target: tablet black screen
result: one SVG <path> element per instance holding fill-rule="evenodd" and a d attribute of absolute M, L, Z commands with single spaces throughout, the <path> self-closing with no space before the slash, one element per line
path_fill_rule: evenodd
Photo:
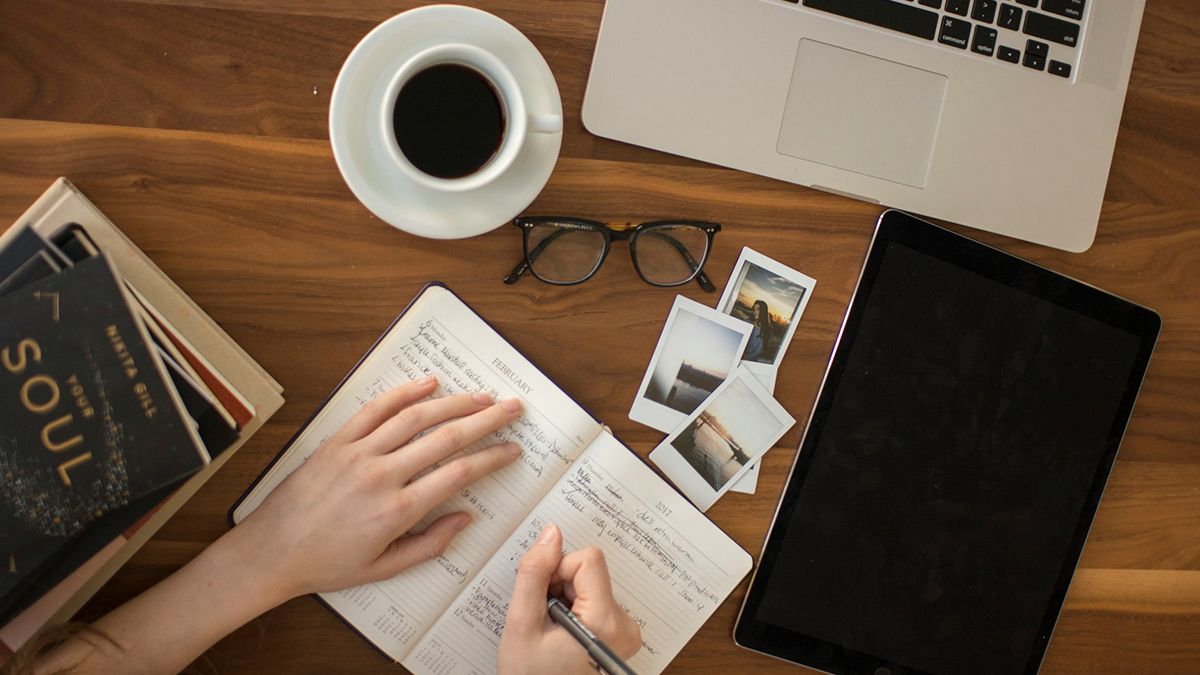
<path fill-rule="evenodd" d="M 1054 285 L 1061 278 L 1039 269 L 1028 279 L 1021 267 L 983 266 L 984 274 L 894 240 L 877 242 L 868 290 L 861 287 L 830 378 L 840 368 L 837 382 L 827 380 L 766 552 L 743 618 L 816 639 L 844 651 L 925 673 L 1021 673 L 1040 657 L 1121 434 L 1148 352 L 1144 336 L 1124 325 L 1106 323 Z"/>

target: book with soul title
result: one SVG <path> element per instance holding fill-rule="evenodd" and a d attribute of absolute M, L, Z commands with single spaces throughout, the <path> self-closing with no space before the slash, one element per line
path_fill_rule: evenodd
<path fill-rule="evenodd" d="M 168 384 L 164 365 L 152 349 L 144 329 L 131 312 L 124 292 L 107 259 L 99 256 L 0 296 L 0 373 L 0 419 L 5 420 L 0 436 L 0 517 L 3 521 L 0 553 L 9 565 L 6 580 L 22 580 L 21 571 L 38 568 L 49 552 L 66 543 L 95 520 L 145 494 L 184 478 L 211 461 L 174 387 Z"/>
<path fill-rule="evenodd" d="M 47 623 L 67 620 L 282 404 L 281 388 L 68 181 L 60 178 L 0 239 L 0 350 L 7 348 L 7 363 L 0 358 L 0 447 L 7 490 L 0 513 L 4 551 L 9 553 L 0 587 L 0 662 Z M 77 486 L 91 489 L 63 503 L 62 486 L 44 482 L 61 470 Z M 41 447 L 43 464 L 29 463 L 38 456 L 23 453 Z M 109 353 L 121 362 L 114 369 Z M 125 395 L 135 394 L 134 408 Z M 56 388 L 59 400 L 50 407 Z"/>

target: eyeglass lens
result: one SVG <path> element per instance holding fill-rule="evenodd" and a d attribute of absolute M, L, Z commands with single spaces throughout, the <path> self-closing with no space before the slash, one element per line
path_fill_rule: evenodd
<path fill-rule="evenodd" d="M 605 236 L 597 230 L 583 228 L 569 223 L 546 223 L 532 226 L 527 232 L 526 248 L 531 269 L 536 276 L 547 281 L 557 283 L 572 283 L 580 281 L 593 273 L 605 252 Z"/>
<path fill-rule="evenodd" d="M 656 226 L 639 233 L 635 242 L 634 253 L 638 267 L 643 277 L 651 283 L 665 285 L 681 284 L 693 278 L 697 272 L 700 264 L 704 261 L 708 245 L 708 235 L 703 229 L 694 225 L 680 224 Z"/>
<path fill-rule="evenodd" d="M 533 225 L 527 229 L 526 249 L 531 269 L 538 278 L 554 283 L 575 283 L 592 275 L 604 256 L 605 238 L 601 231 L 568 222 L 547 222 Z M 709 240 L 707 232 L 696 224 L 654 224 L 638 233 L 632 247 L 635 262 L 642 276 L 650 283 L 664 285 L 677 285 L 692 280 L 706 256 Z"/>

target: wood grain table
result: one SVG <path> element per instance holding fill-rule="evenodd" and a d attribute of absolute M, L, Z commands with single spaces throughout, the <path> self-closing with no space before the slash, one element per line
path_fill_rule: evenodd
<path fill-rule="evenodd" d="M 428 241 L 399 232 L 375 218 L 353 198 L 337 171 L 327 138 L 328 99 L 340 65 L 355 43 L 378 22 L 417 4 L 406 0 L 167 0 L 161 2 L 2 0 L 0 4 L 0 222 L 11 223 L 58 175 L 68 176 L 286 388 L 285 408 L 86 606 L 79 618 L 93 618 L 167 576 L 226 530 L 227 508 L 417 290 L 429 279 L 443 279 L 566 389 L 644 456 L 662 436 L 627 419 L 627 411 L 675 293 L 641 284 L 623 251 L 612 257 L 596 278 L 581 287 L 556 288 L 527 279 L 512 287 L 500 281 L 520 256 L 519 235 L 509 227 L 466 241 Z M 1084 254 L 1065 253 L 969 230 L 973 237 L 1154 308 L 1164 316 L 1162 336 L 1043 668 L 1045 673 L 1200 673 L 1200 228 L 1200 43 L 1193 0 L 1149 0 L 1096 244 Z M 782 368 L 777 397 L 799 419 L 807 418 L 880 209 L 864 203 L 593 137 L 578 116 L 603 5 L 601 0 L 499 0 L 475 3 L 516 25 L 542 50 L 558 81 L 567 118 L 563 148 L 555 173 L 528 213 L 568 214 L 607 220 L 691 217 L 724 223 L 708 271 L 724 280 L 743 244 L 755 247 L 818 279 L 818 286 Z M 309 597 L 289 602 L 220 642 L 196 665 L 204 672 L 394 672 L 396 668 Z M 803 429 L 796 427 L 766 457 L 757 495 L 729 495 L 710 512 L 713 520 L 756 556 Z M 670 672 L 800 671 L 733 646 L 730 634 L 744 582 L 675 661 Z M 717 298 L 689 285 L 681 292 L 708 305 Z"/>

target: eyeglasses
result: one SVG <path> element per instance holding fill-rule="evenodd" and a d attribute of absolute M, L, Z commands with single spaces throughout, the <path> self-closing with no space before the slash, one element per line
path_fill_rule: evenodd
<path fill-rule="evenodd" d="M 627 240 L 634 268 L 644 282 L 661 287 L 681 286 L 694 279 L 708 293 L 716 289 L 703 271 L 715 235 L 722 228 L 718 223 L 686 220 L 666 220 L 641 223 L 606 224 L 586 219 L 545 216 L 515 218 L 513 224 L 523 232 L 524 258 L 503 281 L 514 285 L 527 271 L 543 282 L 558 285 L 577 285 L 594 276 L 608 255 L 613 241 Z"/>

